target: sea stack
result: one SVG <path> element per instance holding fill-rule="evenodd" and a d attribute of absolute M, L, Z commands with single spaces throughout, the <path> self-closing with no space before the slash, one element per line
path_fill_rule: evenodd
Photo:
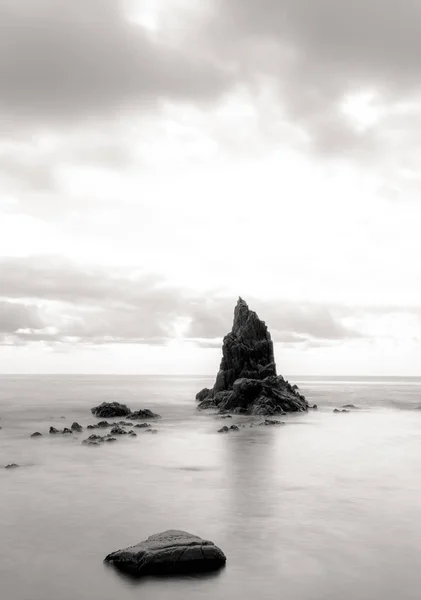
<path fill-rule="evenodd" d="M 223 342 L 221 363 L 214 387 L 210 391 L 206 388 L 197 394 L 196 399 L 200 401 L 198 409 L 217 408 L 223 412 L 229 412 L 260 415 L 273 415 L 277 413 L 305 411 L 309 408 L 305 398 L 299 392 L 297 386 L 293 386 L 282 377 L 277 375 L 273 346 L 270 334 L 265 323 L 261 321 L 255 312 L 250 310 L 246 302 L 240 297 L 235 308 L 232 331 L 225 336 Z"/>

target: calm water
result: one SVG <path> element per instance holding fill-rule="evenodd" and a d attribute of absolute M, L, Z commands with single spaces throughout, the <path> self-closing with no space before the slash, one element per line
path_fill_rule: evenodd
<path fill-rule="evenodd" d="M 288 425 L 281 428 L 247 428 L 225 436 L 216 432 L 225 422 L 216 417 L 196 412 L 195 392 L 214 381 L 196 378 L 100 377 L 41 377 L 0 377 L 0 466 L 16 461 L 23 467 L 14 471 L 0 468 L 0 600 L 48 600 L 211 599 L 358 600 L 419 599 L 421 584 L 421 412 L 421 379 L 294 379 L 311 402 L 319 404 L 319 411 L 284 418 Z M 103 566 L 105 554 L 168 528 L 184 529 L 215 541 L 227 555 L 227 568 L 214 577 L 132 581 Z M 89 409 L 101 401 L 121 400 L 134 408 L 150 408 L 162 414 L 158 435 L 139 433 L 138 437 L 99 447 L 84 447 L 79 442 L 88 435 L 28 438 L 36 430 L 46 433 L 51 425 L 62 428 L 77 420 L 84 426 L 95 421 Z M 347 403 L 357 404 L 362 409 L 348 414 L 333 414 L 332 409 Z M 231 423 L 245 422 L 235 417 Z"/>

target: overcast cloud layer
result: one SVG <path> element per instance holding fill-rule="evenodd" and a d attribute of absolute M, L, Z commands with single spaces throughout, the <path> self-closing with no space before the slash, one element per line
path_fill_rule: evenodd
<path fill-rule="evenodd" d="M 188 372 L 194 355 L 179 346 L 194 347 L 198 355 L 213 347 L 205 369 L 212 373 L 218 363 L 221 338 L 230 329 L 235 298 L 242 294 L 267 322 L 289 369 L 302 372 L 418 372 L 421 359 L 419 232 L 420 219 L 421 93 L 418 74 L 421 4 L 410 0 L 360 0 L 346 4 L 331 0 L 207 0 L 201 3 L 185 0 L 83 0 L 0 0 L 0 356 L 4 370 L 24 371 L 36 357 L 37 369 L 76 369 L 87 346 L 97 349 L 105 359 L 109 345 L 122 361 L 137 361 L 128 344 L 146 361 L 146 348 L 155 347 L 154 362 L 164 357 L 181 371 Z M 67 350 L 55 368 L 49 351 Z"/>

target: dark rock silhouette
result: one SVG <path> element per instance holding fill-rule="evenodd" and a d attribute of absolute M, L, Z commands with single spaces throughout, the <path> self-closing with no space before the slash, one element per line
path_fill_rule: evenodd
<path fill-rule="evenodd" d="M 196 396 L 196 400 L 200 402 L 206 399 L 209 395 L 211 391 L 209 388 L 205 388 L 198 392 Z"/>
<path fill-rule="evenodd" d="M 73 424 L 71 426 L 71 430 L 75 432 L 79 433 L 83 431 L 83 427 L 78 423 L 77 422 L 73 422 Z"/>
<path fill-rule="evenodd" d="M 273 415 L 279 413 L 304 411 L 308 410 L 308 404 L 297 386 L 293 386 L 282 377 L 277 375 L 274 357 L 273 343 L 265 322 L 261 321 L 255 312 L 250 310 L 246 302 L 240 297 L 234 310 L 233 330 L 224 337 L 222 351 L 223 355 L 215 384 L 211 391 L 206 388 L 197 394 L 196 398 L 200 400 L 199 409 L 217 408 L 221 411 L 259 415 Z"/>
<path fill-rule="evenodd" d="M 218 570 L 225 565 L 226 558 L 223 552 L 213 542 L 204 540 L 199 537 L 183 531 L 170 530 L 154 535 L 134 546 L 111 553 L 104 560 L 122 571 L 136 576 L 151 575 L 175 575 L 183 573 L 194 573 Z"/>
<path fill-rule="evenodd" d="M 42 434 L 39 432 L 33 432 L 35 433 L 31 434 L 30 438 L 31 436 L 31 438 L 42 437 Z"/>
<path fill-rule="evenodd" d="M 87 429 L 91 429 L 104 428 L 111 427 L 115 425 L 115 423 L 110 423 L 106 421 L 99 421 L 99 422 L 93 425 L 89 425 L 88 424 Z"/>
<path fill-rule="evenodd" d="M 111 435 L 126 435 L 127 433 L 127 431 L 123 428 L 118 425 L 115 425 L 111 430 Z"/>
<path fill-rule="evenodd" d="M 140 410 L 133 412 L 132 412 L 128 415 L 131 419 L 135 420 L 156 419 L 162 418 L 157 414 L 148 409 L 143 409 L 145 410 Z"/>
<path fill-rule="evenodd" d="M 230 431 L 238 431 L 241 429 L 236 425 L 231 425 L 230 427 L 226 426 L 223 426 L 222 428 L 218 430 L 218 433 L 227 433 Z"/>
<path fill-rule="evenodd" d="M 19 468 L 19 465 L 15 463 L 12 463 L 7 465 L 6 464 L 5 469 L 12 469 Z"/>
<path fill-rule="evenodd" d="M 131 410 L 128 406 L 117 402 L 107 403 L 105 402 L 100 405 L 91 409 L 92 414 L 103 419 L 123 416 L 135 420 L 142 420 L 154 418 L 160 418 L 160 415 L 154 413 L 148 409 L 140 410 L 133 412 Z"/>
<path fill-rule="evenodd" d="M 125 405 L 121 404 L 117 402 L 113 402 L 109 403 L 104 402 L 100 405 L 92 408 L 91 411 L 95 416 L 102 418 L 118 417 L 123 416 L 127 416 L 132 411 Z"/>

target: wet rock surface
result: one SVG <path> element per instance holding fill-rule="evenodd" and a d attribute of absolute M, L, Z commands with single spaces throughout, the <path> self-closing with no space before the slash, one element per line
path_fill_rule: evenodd
<path fill-rule="evenodd" d="M 121 571 L 137 576 L 150 575 L 175 575 L 183 573 L 195 573 L 218 570 L 226 564 L 226 558 L 223 552 L 214 543 L 184 531 L 174 530 L 169 530 L 151 536 L 138 544 L 112 553 L 105 558 L 105 562 L 110 563 Z"/>
<path fill-rule="evenodd" d="M 256 313 L 250 310 L 246 302 L 240 297 L 235 309 L 232 331 L 224 338 L 222 351 L 223 357 L 213 390 L 206 388 L 200 391 L 196 397 L 200 402 L 198 409 L 215 409 L 232 412 L 236 414 L 272 415 L 284 412 L 302 412 L 308 410 L 308 404 L 297 386 L 293 386 L 282 377 L 277 375 L 271 336 L 264 322 L 260 320 Z"/>
<path fill-rule="evenodd" d="M 35 432 L 29 437 L 33 438 L 42 437 L 42 434 L 39 432 Z"/>
<path fill-rule="evenodd" d="M 116 402 L 106 403 L 108 402 L 104 402 L 100 405 L 92 408 L 91 411 L 95 416 L 106 419 L 106 418 L 115 417 L 127 416 L 131 412 L 130 408 L 123 404 Z"/>
<path fill-rule="evenodd" d="M 159 414 L 153 413 L 151 410 L 147 409 L 143 409 L 145 410 L 140 410 L 133 412 L 129 413 L 129 418 L 135 420 L 156 419 L 157 419 L 161 418 Z"/>
<path fill-rule="evenodd" d="M 236 425 L 231 425 L 230 427 L 226 426 L 223 426 L 220 430 L 219 428 L 218 433 L 227 433 L 231 431 L 238 431 L 241 429 Z"/>
<path fill-rule="evenodd" d="M 115 402 L 107 403 L 105 402 L 100 405 L 91 409 L 92 414 L 96 416 L 104 419 L 118 417 L 127 417 L 130 419 L 135 420 L 156 419 L 161 417 L 157 414 L 148 409 L 140 409 L 136 411 L 133 411 L 126 405 Z"/>

